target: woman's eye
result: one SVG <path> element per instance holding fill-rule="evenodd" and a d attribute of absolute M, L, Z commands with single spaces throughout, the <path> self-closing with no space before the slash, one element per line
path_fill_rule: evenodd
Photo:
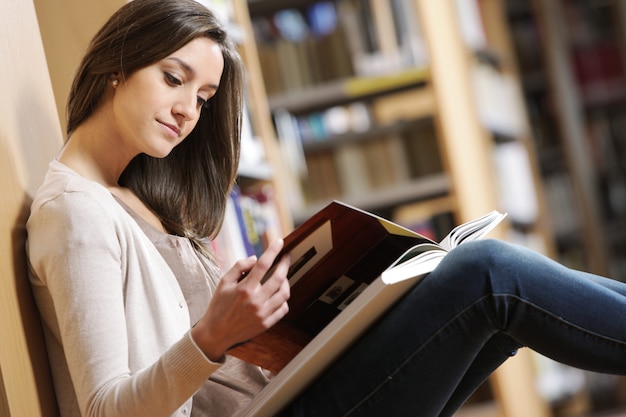
<path fill-rule="evenodd" d="M 209 99 L 212 97 L 205 98 L 198 96 L 198 108 L 203 107 L 201 108 L 207 109 L 205 108 L 209 107 Z"/>
<path fill-rule="evenodd" d="M 197 106 L 200 108 L 206 108 L 208 104 L 208 99 L 203 98 L 199 96 L 197 98 Z"/>
<path fill-rule="evenodd" d="M 169 73 L 165 72 L 164 75 L 167 83 L 171 85 L 178 86 L 182 85 L 182 81 L 173 75 Z"/>

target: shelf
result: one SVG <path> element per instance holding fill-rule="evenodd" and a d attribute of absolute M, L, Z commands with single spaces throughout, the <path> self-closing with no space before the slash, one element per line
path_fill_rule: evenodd
<path fill-rule="evenodd" d="M 542 177 L 547 177 L 554 174 L 559 174 L 563 172 L 566 168 L 566 162 L 562 153 L 560 149 L 555 147 L 552 147 L 548 149 L 542 149 L 540 154 L 538 155 L 538 159 L 542 168 Z"/>
<path fill-rule="evenodd" d="M 414 223 L 417 221 L 426 221 L 432 218 L 433 214 L 444 213 L 449 213 L 453 212 L 454 206 L 453 198 L 449 195 L 405 204 L 394 209 L 392 218 L 396 223 L 403 224 Z"/>
<path fill-rule="evenodd" d="M 247 0 L 249 10 L 251 15 L 254 16 L 266 14 L 270 14 L 279 10 L 290 8 L 299 8 L 308 6 L 316 2 L 316 0 Z"/>
<path fill-rule="evenodd" d="M 507 18 L 512 21 L 519 19 L 527 20 L 532 17 L 533 10 L 532 7 L 532 3 L 527 0 L 508 0 L 507 5 Z"/>
<path fill-rule="evenodd" d="M 586 113 L 592 113 L 596 111 L 603 111 L 609 113 L 611 112 L 616 113 L 620 113 L 626 106 L 626 94 L 621 87 L 617 86 L 615 88 L 606 90 L 604 94 L 600 94 L 594 97 L 582 97 L 582 105 Z"/>
<path fill-rule="evenodd" d="M 283 109 L 293 113 L 299 113 L 321 109 L 361 99 L 371 98 L 376 96 L 426 84 L 429 78 L 429 73 L 427 69 L 412 69 L 385 76 L 373 77 L 356 77 L 329 82 L 315 87 L 274 96 L 269 98 L 269 106 L 272 111 Z"/>
<path fill-rule="evenodd" d="M 336 199 L 343 202 L 360 208 L 368 211 L 375 211 L 404 203 L 411 202 L 444 196 L 449 193 L 450 185 L 448 177 L 444 174 L 434 174 L 409 182 L 398 184 L 394 186 L 372 191 L 362 195 L 354 196 L 344 196 Z M 294 214 L 295 223 L 298 224 L 312 215 L 328 203 L 327 201 L 310 204 L 305 210 Z"/>
<path fill-rule="evenodd" d="M 273 177 L 273 171 L 271 166 L 266 162 L 262 163 L 253 165 L 248 163 L 243 163 L 239 165 L 238 170 L 238 177 L 244 177 L 248 179 L 253 179 L 265 181 L 270 181 Z"/>
<path fill-rule="evenodd" d="M 426 115 L 422 119 L 408 120 L 403 120 L 389 125 L 373 127 L 363 132 L 352 132 L 339 135 L 335 135 L 316 141 L 311 141 L 303 142 L 303 149 L 306 154 L 311 154 L 317 152 L 327 151 L 346 144 L 357 142 L 362 142 L 379 138 L 391 134 L 404 132 L 412 128 L 418 128 L 425 125 L 429 120 Z"/>
<path fill-rule="evenodd" d="M 537 95 L 546 94 L 548 86 L 545 73 L 541 69 L 525 70 L 522 81 L 524 93 L 527 95 Z"/>

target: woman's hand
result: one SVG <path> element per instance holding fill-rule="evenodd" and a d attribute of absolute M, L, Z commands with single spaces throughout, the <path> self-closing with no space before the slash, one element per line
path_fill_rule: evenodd
<path fill-rule="evenodd" d="M 290 292 L 287 276 L 289 265 L 289 256 L 283 256 L 264 282 L 263 280 L 283 246 L 283 241 L 279 240 L 272 243 L 258 260 L 254 256 L 237 262 L 225 275 L 220 282 L 206 312 L 193 329 L 191 333 L 194 340 L 209 359 L 215 361 L 219 360 L 230 347 L 250 339 L 270 328 L 288 312 L 287 302 Z"/>

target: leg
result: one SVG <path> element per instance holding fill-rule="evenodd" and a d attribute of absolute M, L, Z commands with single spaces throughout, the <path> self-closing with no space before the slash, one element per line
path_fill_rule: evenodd
<path fill-rule="evenodd" d="M 550 357 L 572 365 L 602 372 L 626 373 L 626 320 L 613 320 L 626 316 L 626 290 L 622 284 L 567 269 L 537 254 L 498 241 L 482 241 L 464 245 L 450 253 L 438 268 L 421 282 L 376 325 L 336 364 L 313 386 L 292 404 L 291 415 L 314 416 L 403 416 L 414 415 L 427 416 L 450 415 L 490 373 L 519 347 L 526 345 Z"/>
<path fill-rule="evenodd" d="M 496 369 L 509 357 L 514 355 L 520 344 L 503 333 L 497 333 L 488 341 L 467 370 L 458 384 L 440 413 L 438 417 L 452 416 L 468 399 L 471 395 L 491 374 Z M 510 354 L 503 354 L 503 352 L 510 352 Z"/>
<path fill-rule="evenodd" d="M 543 312 L 529 312 L 529 315 L 544 314 L 546 323 L 536 326 L 546 326 L 533 330 L 532 326 L 535 321 L 529 316 L 525 320 L 530 326 L 525 330 L 513 325 L 509 330 L 495 335 L 485 346 L 457 387 L 441 415 L 446 416 L 452 415 L 487 376 L 499 365 L 497 351 L 503 347 L 516 342 L 507 335 L 514 335 L 526 345 L 558 361 L 564 362 L 576 367 L 607 373 L 624 373 L 623 328 L 616 332 L 610 328 L 614 320 L 622 317 L 623 305 L 626 295 L 626 287 L 624 283 L 582 272 L 568 270 L 539 255 L 531 253 L 515 255 L 513 251 L 508 255 L 516 258 L 528 256 L 527 261 L 518 264 L 532 266 L 527 272 L 521 271 L 517 274 L 511 274 L 495 279 L 500 285 L 502 296 L 507 293 L 503 286 L 510 283 L 515 287 L 507 292 L 514 294 L 525 281 L 527 302 L 536 300 L 537 308 L 546 308 Z M 560 337 L 548 339 L 541 330 L 551 329 L 550 306 L 561 304 L 562 318 L 551 317 L 556 326 L 565 328 L 569 325 L 585 327 L 590 331 L 598 331 L 587 344 L 586 335 L 580 340 L 566 336 L 564 341 L 567 345 L 563 347 Z M 616 354 L 607 356 L 602 348 L 596 349 L 595 341 L 602 343 L 612 338 L 617 341 L 617 347 L 607 349 Z M 580 304 L 568 302 L 582 296 L 586 300 Z M 507 261 L 505 256 L 500 256 L 501 262 L 515 264 L 520 261 Z M 608 335 L 608 339 L 602 339 L 601 334 Z M 570 289 L 559 289 L 563 285 Z M 533 282 L 535 279 L 548 281 Z M 531 334 L 524 338 L 523 333 Z M 527 274 L 533 278 L 522 277 Z M 568 323 L 569 317 L 572 317 L 572 322 Z M 501 248 L 507 252 L 510 248 Z M 544 289 L 543 282 L 548 284 Z M 603 300 L 609 300 L 606 305 Z M 499 272 L 500 267 L 494 269 Z M 532 271 L 538 269 L 538 273 Z"/>

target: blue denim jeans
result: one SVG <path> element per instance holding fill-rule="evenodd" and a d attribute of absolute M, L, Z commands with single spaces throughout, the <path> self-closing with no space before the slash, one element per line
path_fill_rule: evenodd
<path fill-rule="evenodd" d="M 502 363 L 520 348 L 525 346 L 560 362 L 584 369 L 607 373 L 626 374 L 626 285 L 616 281 L 569 269 L 541 255 L 517 246 L 494 240 L 484 240 L 462 245 L 450 252 L 438 267 L 413 289 L 312 386 L 291 404 L 283 415 L 331 417 L 348 416 L 421 416 L 451 416 L 478 386 Z"/>

